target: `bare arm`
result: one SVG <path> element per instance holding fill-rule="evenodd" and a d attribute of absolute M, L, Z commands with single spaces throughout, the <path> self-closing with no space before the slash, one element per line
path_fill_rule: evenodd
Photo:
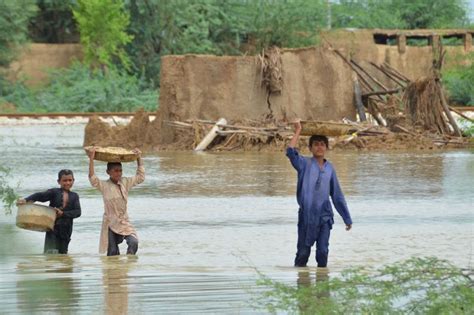
<path fill-rule="evenodd" d="M 140 168 L 138 167 L 143 166 L 143 163 L 141 158 L 142 152 L 137 148 L 136 147 L 133 151 L 136 155 L 137 153 L 137 168 Z"/>
<path fill-rule="evenodd" d="M 137 166 L 136 175 L 132 177 L 130 182 L 129 183 L 129 188 L 141 183 L 145 180 L 145 172 L 143 162 L 141 158 L 142 152 L 137 148 L 136 147 L 133 151 L 137 156 Z"/>
<path fill-rule="evenodd" d="M 89 162 L 89 178 L 93 177 L 95 175 L 94 164 L 95 152 L 95 148 L 93 147 L 89 152 L 88 150 Z"/>
<path fill-rule="evenodd" d="M 295 132 L 288 146 L 291 148 L 295 148 L 297 146 L 302 127 L 301 126 L 300 120 L 299 119 L 294 122 L 294 124 Z"/>
<path fill-rule="evenodd" d="M 94 146 L 89 152 L 88 150 L 89 162 L 89 180 L 92 186 L 95 187 L 101 191 L 102 191 L 102 186 L 101 182 L 97 177 L 95 174 L 94 165 L 95 152 L 96 148 Z"/>

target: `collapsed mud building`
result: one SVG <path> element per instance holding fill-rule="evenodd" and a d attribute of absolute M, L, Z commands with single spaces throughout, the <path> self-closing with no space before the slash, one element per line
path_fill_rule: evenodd
<path fill-rule="evenodd" d="M 215 132 L 219 135 L 208 148 L 220 150 L 283 148 L 293 132 L 287 123 L 297 117 L 304 120 L 339 121 L 343 119 L 352 124 L 367 111 L 374 118 L 374 123 L 358 127 L 361 135 L 369 135 L 383 146 L 390 142 L 396 147 L 432 148 L 447 143 L 462 143 L 461 139 L 451 139 L 460 134 L 449 118 L 449 111 L 436 113 L 442 121 L 449 120 L 444 127 L 428 126 L 421 131 L 435 132 L 438 137 L 431 140 L 415 130 L 410 130 L 406 117 L 399 119 L 404 91 L 416 80 L 427 77 L 435 82 L 439 81 L 433 61 L 443 61 L 445 56 L 460 56 L 465 58 L 449 58 L 449 62 L 473 62 L 466 58 L 472 50 L 472 32 L 463 30 L 439 31 L 402 31 L 373 30 L 369 31 L 346 31 L 341 34 L 334 32 L 322 34 L 323 42 L 321 46 L 297 49 L 270 48 L 259 56 L 214 56 L 200 55 L 164 56 L 162 60 L 159 108 L 155 120 L 149 121 L 147 113 L 139 112 L 128 126 L 110 126 L 96 118 L 91 119 L 86 128 L 84 145 L 140 147 L 145 150 L 178 149 L 193 150 L 220 117 L 228 120 Z M 353 137 L 349 140 L 345 138 L 337 142 L 339 146 L 350 143 L 358 147 L 371 147 L 369 140 Z M 442 48 L 443 37 L 461 39 L 462 45 Z M 412 39 L 426 39 L 427 46 L 411 46 L 406 44 Z M 444 95 L 440 95 L 436 101 L 442 105 Z M 412 122 L 411 127 L 419 126 L 419 122 Z M 418 90 L 409 89 L 412 94 Z M 402 134 L 392 134 L 395 130 Z"/>

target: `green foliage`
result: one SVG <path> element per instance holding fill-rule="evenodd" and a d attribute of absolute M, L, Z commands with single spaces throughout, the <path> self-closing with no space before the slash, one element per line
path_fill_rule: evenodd
<path fill-rule="evenodd" d="M 16 202 L 19 197 L 15 192 L 13 188 L 8 184 L 8 179 L 10 176 L 10 169 L 6 168 L 7 167 L 0 166 L 0 197 L 3 203 L 5 214 L 9 215 L 12 213 L 12 209 Z"/>
<path fill-rule="evenodd" d="M 238 54 L 239 41 L 242 30 L 237 16 L 228 13 L 229 4 L 222 1 L 220 7 L 215 0 L 194 0 L 186 1 L 180 0 L 174 1 L 158 0 L 154 1 L 140 0 L 129 0 L 125 2 L 131 14 L 131 23 L 129 31 L 134 36 L 134 40 L 127 48 L 134 65 L 134 71 L 144 74 L 148 80 L 153 80 L 157 86 L 159 82 L 160 60 L 161 55 L 190 53 L 213 54 L 219 55 L 226 54 Z"/>
<path fill-rule="evenodd" d="M 126 33 L 130 18 L 129 13 L 125 11 L 123 2 L 118 0 L 78 0 L 78 4 L 73 10 L 73 15 L 77 22 L 80 33 L 81 42 L 83 46 L 84 54 L 84 61 L 93 67 L 109 67 L 113 65 L 114 58 L 117 58 L 125 68 L 129 68 L 129 58 L 124 50 L 124 46 L 133 40 L 133 36 Z"/>
<path fill-rule="evenodd" d="M 452 0 L 448 1 L 444 0 L 392 0 L 392 5 L 388 8 L 397 14 L 398 14 L 403 21 L 406 29 L 429 28 L 451 28 L 466 27 L 469 22 L 466 4 L 463 0 Z"/>
<path fill-rule="evenodd" d="M 6 67 L 14 58 L 18 52 L 19 47 L 27 42 L 27 28 L 29 19 L 34 15 L 37 9 L 34 0 L 22 0 L 16 1 L 0 0 L 0 67 Z"/>
<path fill-rule="evenodd" d="M 456 122 L 458 123 L 458 124 L 461 131 L 464 136 L 473 138 L 474 136 L 474 123 L 466 119 L 462 118 Z"/>
<path fill-rule="evenodd" d="M 51 83 L 40 90 L 32 91 L 28 89 L 22 84 L 16 84 L 9 87 L 2 98 L 9 103 L 15 104 L 19 112 L 105 112 L 132 111 L 142 108 L 149 111 L 155 111 L 157 107 L 158 93 L 154 90 L 149 88 L 145 81 L 141 79 L 111 67 L 106 74 L 98 70 L 91 70 L 78 62 L 69 68 L 54 71 L 50 73 Z"/>
<path fill-rule="evenodd" d="M 281 1 L 264 0 L 260 1 L 218 0 L 178 0 L 174 1 L 160 0 L 126 0 L 126 6 L 130 12 L 131 20 L 129 32 L 134 35 L 134 40 L 127 48 L 135 67 L 134 71 L 142 72 L 148 80 L 153 80 L 157 85 L 159 81 L 159 58 L 164 55 L 171 54 L 185 54 L 192 53 L 222 55 L 237 55 L 243 52 L 255 53 L 270 45 L 277 45 L 283 47 L 298 47 L 310 45 L 317 43 L 316 33 L 320 25 L 325 23 L 324 1 L 307 0 Z"/>
<path fill-rule="evenodd" d="M 21 104 L 22 110 L 29 108 L 34 108 L 36 105 L 36 101 L 35 96 L 33 91 L 24 85 L 21 81 L 12 83 L 0 76 L 0 105 L 6 103 L 17 104 Z"/>
<path fill-rule="evenodd" d="M 474 106 L 474 53 L 471 53 L 468 57 L 469 61 L 466 59 L 467 62 L 470 62 L 470 66 L 460 65 L 443 72 L 443 82 L 447 89 L 450 101 L 460 105 Z"/>
<path fill-rule="evenodd" d="M 469 23 L 467 15 L 468 10 L 466 4 L 463 0 L 453 0 L 449 1 L 441 0 L 341 0 L 332 5 L 334 27 L 379 28 L 396 28 L 405 29 L 428 28 L 450 28 L 467 27 Z"/>
<path fill-rule="evenodd" d="M 296 287 L 280 283 L 263 276 L 259 283 L 269 289 L 261 294 L 257 300 L 258 305 L 273 313 L 280 311 L 307 314 L 446 314 L 466 314 L 474 308 L 473 274 L 469 274 L 445 261 L 432 257 L 428 258 L 412 258 L 406 261 L 384 267 L 374 272 L 362 269 L 345 271 L 339 278 L 330 279 L 327 275 L 322 279 L 316 273 L 316 284 L 301 280 L 305 278 L 309 279 L 309 271 L 301 271 L 299 283 Z M 307 277 L 301 273 L 307 273 Z"/>
<path fill-rule="evenodd" d="M 241 14 L 247 34 L 251 41 L 255 41 L 255 46 L 258 52 L 262 49 L 273 45 L 292 48 L 313 45 L 317 43 L 317 31 L 326 24 L 326 9 L 325 1 L 310 1 L 306 0 L 286 1 L 275 1 L 268 0 L 264 1 L 251 1 L 243 11 L 241 7 L 236 7 Z"/>
<path fill-rule="evenodd" d="M 76 1 L 74 0 L 36 0 L 39 9 L 38 13 L 30 19 L 29 32 L 32 41 L 42 43 L 65 43 L 78 42 L 79 36 L 76 24 L 73 18 L 71 7 Z"/>
<path fill-rule="evenodd" d="M 335 28 L 405 28 L 406 24 L 405 23 L 397 12 L 389 9 L 392 6 L 393 0 L 361 0 L 357 1 L 351 0 L 342 0 L 338 3 L 332 5 L 332 26 Z"/>

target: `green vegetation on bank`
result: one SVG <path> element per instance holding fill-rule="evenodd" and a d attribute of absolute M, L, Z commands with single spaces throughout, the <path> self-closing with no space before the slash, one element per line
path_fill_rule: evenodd
<path fill-rule="evenodd" d="M 90 76 L 94 82 L 76 82 L 73 87 L 68 80 L 68 71 L 56 76 L 52 83 L 39 91 L 29 90 L 21 84 L 10 85 L 0 78 L 0 103 L 9 102 L 17 106 L 19 111 L 63 111 L 70 110 L 89 111 L 134 109 L 137 104 L 126 92 L 117 94 L 112 104 L 105 106 L 103 100 L 109 100 L 107 93 L 114 86 L 120 86 L 128 79 L 135 88 L 129 89 L 144 95 L 132 97 L 146 100 L 152 89 L 159 89 L 160 69 L 160 58 L 165 55 L 194 53 L 199 54 L 230 55 L 254 54 L 271 45 L 292 48 L 318 44 L 318 30 L 329 28 L 398 28 L 402 29 L 421 28 L 470 28 L 466 3 L 462 0 L 445 1 L 441 0 L 341 0 L 337 1 L 315 0 L 264 0 L 258 1 L 236 0 L 84 0 L 24 0 L 19 1 L 0 1 L 0 66 L 7 66 L 18 53 L 18 47 L 29 39 L 34 42 L 59 43 L 81 42 L 84 50 L 84 64 L 91 68 Z M 456 74 L 447 74 L 447 80 L 453 99 L 461 104 L 473 104 L 466 96 L 472 91 L 472 85 L 461 67 Z M 81 104 L 73 89 L 86 86 L 97 94 L 99 100 Z M 74 96 L 71 100 L 62 99 L 62 105 L 54 101 L 57 96 L 66 97 L 70 92 Z M 61 93 L 58 89 L 62 81 L 67 81 L 68 92 Z M 98 82 L 101 74 L 107 83 Z M 149 103 L 143 103 L 144 108 L 151 108 Z M 77 65 L 71 71 L 78 74 Z M 457 88 L 459 80 L 463 82 L 461 88 Z M 95 73 L 98 68 L 104 73 Z M 94 108 L 95 104 L 100 104 L 100 108 Z M 125 98 L 118 102 L 119 97 Z"/>
<path fill-rule="evenodd" d="M 347 270 L 337 277 L 331 277 L 323 271 L 299 270 L 297 285 L 289 285 L 272 280 L 262 275 L 259 284 L 266 288 L 256 299 L 255 303 L 257 307 L 271 313 L 332 314 L 469 314 L 474 308 L 474 275 L 472 270 L 463 270 L 454 266 L 448 262 L 432 257 L 426 258 L 412 258 L 408 260 L 383 267 L 375 272 L 362 269 Z"/>
<path fill-rule="evenodd" d="M 471 53 L 466 60 L 470 59 L 470 66 L 459 66 L 450 69 L 443 72 L 443 82 L 448 90 L 450 100 L 455 103 L 470 106 L 474 106 L 474 53 Z"/>
<path fill-rule="evenodd" d="M 18 53 L 22 45 L 28 41 L 28 24 L 30 19 L 33 18 L 37 10 L 34 0 L 25 0 L 23 1 L 0 1 L 0 67 L 6 67 L 15 57 Z"/>
<path fill-rule="evenodd" d="M 127 69 L 129 68 L 130 60 L 123 47 L 132 40 L 133 36 L 127 34 L 126 29 L 129 24 L 130 16 L 123 8 L 123 3 L 112 0 L 78 0 L 77 5 L 73 7 L 73 14 L 79 28 L 81 42 L 84 54 L 84 62 L 91 67 L 96 68 L 110 67 L 114 65 L 114 58 Z"/>
<path fill-rule="evenodd" d="M 98 69 L 94 71 L 80 63 L 75 63 L 69 68 L 57 70 L 50 73 L 50 82 L 47 86 L 34 90 L 26 88 L 22 83 L 3 85 L 3 91 L 0 89 L 0 104 L 5 103 L 15 104 L 18 112 L 98 112 L 131 111 L 142 108 L 148 111 L 156 111 L 158 104 L 158 91 L 152 88 L 141 78 L 129 74 L 116 68 L 109 68 L 106 73 Z"/>
<path fill-rule="evenodd" d="M 16 202 L 19 197 L 12 187 L 9 185 L 8 180 L 10 177 L 10 169 L 2 166 L 0 166 L 0 198 L 3 204 L 5 214 L 9 215 L 12 213 L 12 209 Z"/>

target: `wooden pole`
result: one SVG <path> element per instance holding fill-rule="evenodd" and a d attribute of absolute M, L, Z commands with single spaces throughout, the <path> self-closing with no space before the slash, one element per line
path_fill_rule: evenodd
<path fill-rule="evenodd" d="M 396 89 L 384 91 L 380 91 L 374 92 L 363 93 L 362 96 L 366 96 L 364 97 L 375 95 L 379 95 L 394 94 L 399 92 L 402 90 L 399 88 Z"/>
<path fill-rule="evenodd" d="M 386 72 L 383 68 L 372 62 L 370 62 L 370 64 L 386 75 L 389 78 L 393 81 L 398 85 L 401 87 L 405 88 L 406 86 L 406 82 L 404 81 L 402 81 L 391 74 L 387 71 Z"/>
<path fill-rule="evenodd" d="M 201 151 L 205 150 L 210 143 L 214 140 L 217 135 L 218 137 L 218 131 L 222 128 L 218 125 L 223 125 L 227 124 L 227 122 L 225 118 L 220 118 L 217 122 L 212 128 L 209 132 L 204 138 L 196 147 L 193 151 Z"/>
<path fill-rule="evenodd" d="M 450 106 L 449 105 L 449 109 L 457 114 L 463 118 L 471 122 L 474 122 L 474 120 L 471 118 L 465 115 L 461 112 L 454 108 Z"/>
<path fill-rule="evenodd" d="M 448 119 L 454 130 L 457 135 L 457 136 L 462 137 L 462 134 L 459 128 L 458 127 L 456 122 L 451 114 L 450 110 L 445 97 L 444 94 L 441 83 L 438 81 L 436 81 L 436 83 L 438 87 L 440 95 L 441 101 L 442 106 Z"/>
<path fill-rule="evenodd" d="M 385 62 L 381 65 L 384 67 L 390 72 L 401 79 L 402 80 L 407 82 L 411 82 L 411 80 L 409 79 L 389 64 L 386 62 Z"/>
<path fill-rule="evenodd" d="M 383 90 L 388 91 L 389 89 L 374 77 L 368 73 L 365 69 L 353 60 L 351 60 L 351 63 L 358 68 L 369 78 L 383 89 Z"/>
<path fill-rule="evenodd" d="M 360 121 L 366 121 L 367 119 L 365 113 L 365 109 L 362 100 L 361 90 L 359 82 L 357 78 L 357 73 L 353 72 L 354 92 L 355 102 Z"/>

